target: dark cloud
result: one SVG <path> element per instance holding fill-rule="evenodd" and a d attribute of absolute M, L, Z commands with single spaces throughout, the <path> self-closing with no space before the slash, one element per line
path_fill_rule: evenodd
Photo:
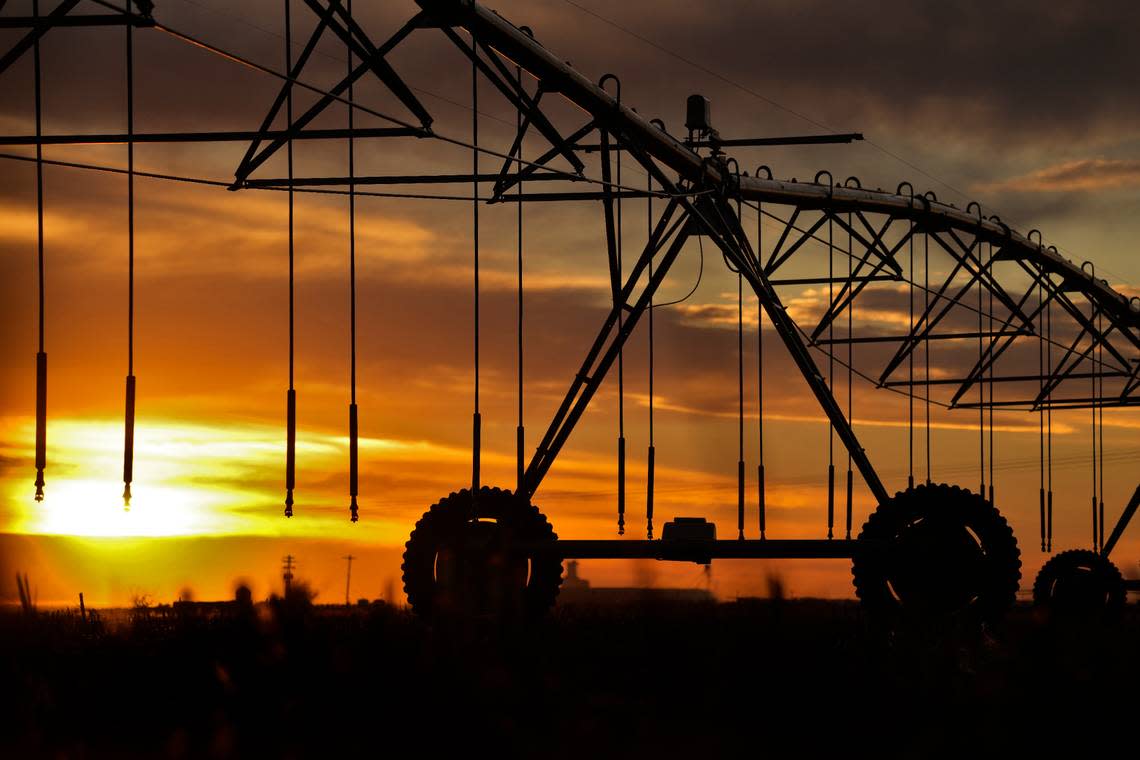
<path fill-rule="evenodd" d="M 991 137 L 1002 143 L 1014 132 L 1020 141 L 1109 139 L 1133 134 L 1140 107 L 1134 96 L 1140 80 L 1134 33 L 1140 26 L 1140 6 L 1125 1 L 1088 4 L 1070 0 L 1046 5 L 1019 0 L 919 3 L 896 0 L 867 3 L 726 1 L 695 8 L 686 2 L 599 4 L 582 2 L 657 45 L 811 119 L 840 128 L 861 128 L 895 134 L 923 131 L 934 139 Z M 610 70 L 622 76 L 627 98 L 649 114 L 663 116 L 678 127 L 684 97 L 694 85 L 715 98 L 714 115 L 733 132 L 768 124 L 814 131 L 819 128 L 564 3 L 502 2 L 495 7 L 514 23 L 532 25 L 540 41 L 593 77 Z M 266 108 L 277 81 L 155 32 L 139 33 L 139 115 L 159 127 L 171 117 L 184 126 L 194 114 L 204 123 L 240 122 Z M 63 120 L 91 119 L 122 109 L 121 36 L 101 30 L 57 30 L 45 40 L 49 104 Z M 264 0 L 235 6 L 213 2 L 161 3 L 155 14 L 165 22 L 277 69 L 283 65 L 281 4 Z M 431 110 L 455 116 L 453 101 L 468 103 L 466 68 L 457 52 L 433 30 L 415 32 L 391 57 Z M 382 40 L 418 9 L 411 2 L 356 9 L 362 26 Z M 344 48 L 327 33 L 306 71 L 306 79 L 318 85 L 331 83 L 344 69 Z M 313 14 L 301 6 L 294 15 L 295 43 L 299 49 L 313 25 Z M 387 109 L 396 103 L 366 83 L 362 94 Z M 26 79 L 22 61 L 7 78 Z M 315 96 L 298 93 L 298 111 Z"/>
<path fill-rule="evenodd" d="M 739 0 L 702 6 L 698 13 L 687 3 L 654 3 L 652 12 L 637 4 L 603 5 L 587 0 L 583 3 L 664 47 L 796 111 L 837 127 L 874 126 L 897 133 L 915 129 L 965 137 L 1015 130 L 1023 140 L 1047 135 L 1085 139 L 1093 135 L 1132 134 L 1140 107 L 1132 96 L 1140 80 L 1134 30 L 1140 26 L 1140 7 L 1128 2 L 1042 4 L 1016 0 L 928 3 L 891 0 L 868 3 L 835 3 L 819 0 L 756 3 Z M 597 60 L 636 79 L 667 83 L 674 73 L 686 78 L 694 69 L 584 15 L 581 26 L 596 30 L 596 35 L 580 34 L 578 59 Z M 696 72 L 722 98 L 719 114 L 730 119 L 742 109 L 749 113 L 757 100 L 706 73 Z"/>

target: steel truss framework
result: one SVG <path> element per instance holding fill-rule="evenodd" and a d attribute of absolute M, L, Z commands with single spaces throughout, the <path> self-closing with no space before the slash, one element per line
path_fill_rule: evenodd
<path fill-rule="evenodd" d="M 952 408 L 1046 410 L 1140 405 L 1140 299 L 1125 297 L 1097 276 L 1091 263 L 1076 265 L 1045 244 L 1037 231 L 1022 234 L 973 203 L 964 210 L 902 184 L 893 192 L 863 188 L 855 177 L 838 184 L 824 171 L 811 182 L 775 179 L 767 167 L 744 173 L 723 149 L 737 146 L 848 142 L 858 134 L 729 140 L 706 128 L 679 139 L 635 111 L 604 85 L 588 79 L 539 43 L 529 31 L 468 0 L 416 0 L 422 10 L 382 41 L 373 40 L 340 0 L 299 0 L 311 13 L 312 31 L 257 128 L 249 131 L 0 136 L 0 145 L 249 141 L 229 186 L 231 190 L 277 189 L 366 192 L 368 187 L 462 184 L 491 186 L 484 203 L 594 202 L 602 205 L 613 304 L 521 478 L 520 491 L 533 496 L 688 241 L 700 235 L 720 250 L 727 264 L 744 278 L 876 500 L 888 499 L 886 489 L 860 444 L 832 386 L 813 356 L 848 357 L 858 347 L 864 376 L 878 386 L 932 399 Z M 262 177 L 259 170 L 283 148 L 299 140 L 431 139 L 465 145 L 437 131 L 434 118 L 387 58 L 419 34 L 441 34 L 471 65 L 485 83 L 519 113 L 517 132 L 505 152 L 492 152 L 499 170 L 376 176 Z M 54 27 L 129 25 L 156 29 L 210 48 L 155 21 L 150 2 L 135 2 L 132 9 L 95 0 L 107 13 L 75 14 L 79 0 L 64 0 L 40 17 L 0 17 L 0 27 L 29 30 L 0 60 L 0 74 Z M 621 262 L 618 206 L 623 199 L 651 197 L 665 201 L 636 260 Z M 359 61 L 333 86 L 318 88 L 305 83 L 306 68 L 322 38 L 332 35 Z M 903 328 L 884 329 L 859 320 L 860 334 L 839 328 L 870 297 L 888 301 L 908 318 Z M 828 289 L 821 314 L 803 326 L 789 314 L 779 291 L 807 285 Z M 368 76 L 383 84 L 407 113 L 401 117 L 377 112 L 350 98 L 351 86 Z M 311 123 L 337 105 L 385 119 L 385 127 L 312 128 Z M 962 367 L 952 378 L 914 372 L 915 359 L 928 360 L 932 346 L 950 346 Z M 282 110 L 296 87 L 318 94 L 314 103 L 282 127 Z M 631 159 L 651 180 L 646 190 L 615 181 L 622 156 Z M 586 119 L 566 125 L 546 105 L 557 98 L 572 103 Z M 744 208 L 774 229 L 764 246 L 745 229 Z M 828 274 L 804 276 L 804 261 L 820 262 L 819 251 L 827 251 Z M 547 149 L 523 161 L 523 140 L 538 135 Z M 848 542 L 837 542 L 819 556 L 848 555 Z M 632 547 L 630 556 L 656 556 L 654 548 Z M 774 547 L 747 556 L 777 556 Z M 597 549 L 581 544 L 579 557 Z M 833 267 L 836 252 L 847 266 Z M 586 174 L 596 164 L 601 179 Z M 795 557 L 813 551 L 795 546 Z"/>

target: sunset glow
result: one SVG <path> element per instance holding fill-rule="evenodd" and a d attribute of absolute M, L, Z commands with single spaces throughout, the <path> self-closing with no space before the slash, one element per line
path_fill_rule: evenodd
<path fill-rule="evenodd" d="M 252 577 L 267 594 L 279 580 L 278 555 L 297 554 L 303 571 L 326 596 L 338 594 L 343 554 L 360 554 L 361 583 L 373 597 L 399 577 L 399 556 L 415 522 L 434 502 L 471 483 L 473 388 L 473 230 L 466 183 L 430 184 L 441 199 L 360 194 L 356 203 L 357 390 L 360 413 L 360 523 L 348 521 L 349 288 L 347 200 L 332 192 L 297 192 L 295 199 L 295 384 L 298 400 L 296 516 L 285 519 L 285 413 L 289 371 L 288 200 L 279 189 L 226 190 L 247 142 L 137 145 L 136 169 L 224 184 L 135 178 L 134 372 L 139 378 L 131 509 L 123 507 L 123 379 L 127 371 L 127 217 L 125 177 L 59 165 L 44 166 L 45 350 L 49 358 L 46 497 L 34 502 L 37 296 L 35 163 L 0 157 L 0 542 L 2 585 L 19 569 L 43 580 L 42 598 L 69 604 L 83 584 L 99 603 L 124 604 L 131 587 L 168 601 L 187 583 L 212 596 L 229 595 L 235 577 Z M 895 189 L 906 178 L 963 209 L 975 196 L 1022 231 L 1039 227 L 1067 259 L 1096 261 L 1095 273 L 1125 294 L 1140 294 L 1140 218 L 1135 89 L 1096 72 L 1056 77 L 1058 90 L 1042 94 L 1060 119 L 1039 119 L 999 52 L 1006 38 L 959 39 L 924 8 L 900 6 L 898 28 L 857 46 L 841 30 L 867 20 L 856 6 L 827 10 L 840 16 L 811 43 L 820 60 L 803 61 L 804 36 L 793 6 L 774 5 L 755 17 L 738 7 L 693 20 L 685 3 L 647 14 L 637 2 L 608 10 L 654 39 L 738 77 L 747 87 L 729 85 L 562 3 L 503 2 L 502 16 L 542 31 L 542 44 L 593 77 L 620 71 L 624 101 L 682 135 L 685 96 L 698 91 L 713 99 L 718 128 L 731 137 L 821 132 L 823 124 L 864 131 L 869 140 L 842 146 L 746 147 L 733 154 L 753 177 L 764 163 L 780 178 L 811 178 L 823 166 L 866 187 Z M 696 514 L 717 522 L 720 538 L 736 536 L 737 415 L 743 420 L 748 538 L 757 538 L 759 422 L 763 417 L 769 536 L 824 536 L 829 460 L 844 480 L 849 461 L 791 359 L 747 288 L 738 312 L 737 282 L 707 238 L 686 244 L 656 299 L 653 398 L 657 522 Z M 526 453 L 533 454 L 609 308 L 611 296 L 599 202 L 526 204 L 522 225 L 525 360 L 517 377 L 517 206 L 501 202 L 480 207 L 482 483 L 514 489 L 520 380 Z M 255 128 L 277 92 L 279 80 L 160 31 L 136 31 L 138 130 Z M 419 138 L 357 139 L 354 170 L 360 177 L 469 171 L 468 63 L 438 41 L 400 50 L 395 63 L 458 144 Z M 617 379 L 612 371 L 534 498 L 562 538 L 616 538 Z M 121 40 L 81 28 L 44 39 L 45 134 L 122 130 Z M 891 494 L 926 474 L 926 438 L 907 436 L 908 421 L 926 413 L 872 373 L 852 379 L 832 360 L 828 378 Z M 992 421 L 996 499 L 1024 546 L 1023 588 L 1046 556 L 1037 547 L 1042 418 L 999 408 Z M 279 12 L 279 3 L 161 3 L 163 21 L 271 68 L 280 66 L 282 38 L 259 21 Z M 1052 414 L 1058 546 L 1086 544 L 1093 439 L 1087 410 Z M 644 538 L 649 412 L 648 339 L 641 322 L 622 355 L 627 472 L 627 537 Z M 721 597 L 766 593 L 768 573 L 784 573 L 794 594 L 850 597 L 848 563 L 716 564 Z M 932 478 L 979 488 L 977 411 L 935 408 L 929 419 Z M 1125 408 L 1104 414 L 1105 508 L 1113 520 L 1136 486 L 1140 414 Z M 790 315 L 808 329 L 822 317 L 832 295 L 818 277 L 829 250 L 820 236 L 798 252 L 779 291 Z M 851 318 L 852 330 L 883 337 L 909 330 L 913 292 L 897 281 L 870 284 Z M 14 135 L 32 132 L 31 65 L 25 56 L 0 76 L 0 131 Z M 341 175 L 347 170 L 344 145 L 327 140 L 296 140 L 296 176 Z M 516 111 L 488 88 L 480 103 L 480 135 L 489 151 L 506 151 L 514 135 Z M 939 341 L 924 358 L 935 384 L 968 371 L 979 349 L 973 339 Z M 914 52 L 937 57 L 932 72 L 979 65 L 960 80 L 990 82 L 981 90 L 941 73 L 918 98 L 897 79 Z M 121 145 L 48 145 L 46 159 L 122 168 L 127 153 Z M 414 12 L 414 3 L 358 4 L 362 24 L 382 39 Z M 622 205 L 625 266 L 636 257 L 650 221 L 643 196 Z M 332 85 L 345 65 L 343 47 L 325 41 L 306 75 L 318 88 Z M 770 252 L 783 226 L 747 207 L 747 233 Z M 356 94 L 370 109 L 404 114 L 393 96 L 370 80 Z M 154 565 L 129 568 L 120 541 L 153 538 Z M 856 534 L 876 501 L 856 473 L 852 498 Z M 632 566 L 600 563 L 582 569 L 619 585 L 641 572 Z M 857 364 L 890 357 L 880 342 L 837 353 Z M 757 333 L 764 327 L 764 415 L 757 402 Z M 693 567 L 661 566 L 658 583 L 689 583 Z M 647 178 L 625 153 L 623 182 L 640 190 Z M 1120 545 L 1132 575 L 1140 541 L 1134 528 Z M 737 399 L 737 325 L 742 328 L 744 399 Z M 524 156 L 539 156 L 548 143 L 532 132 L 522 142 Z M 283 154 L 259 167 L 260 177 L 285 176 Z M 341 104 L 309 127 L 340 127 Z M 566 124 L 582 116 L 570 103 L 550 106 Z M 954 271 L 944 256 L 924 273 L 935 280 Z M 899 29 L 941 30 L 929 39 L 900 39 Z M 897 49 L 899 58 L 876 62 L 866 49 Z M 1010 374 L 1036 370 L 1036 357 L 1026 353 Z M 0 151 L 28 160 L 34 149 L 15 144 Z M 754 39 L 770 29 L 773 48 L 758 51 Z M 820 342 L 811 354 L 822 369 L 829 361 Z M 482 172 L 499 170 L 497 155 L 483 157 Z M 833 245 L 853 245 L 836 226 Z M 298 114 L 316 98 L 297 94 Z"/>

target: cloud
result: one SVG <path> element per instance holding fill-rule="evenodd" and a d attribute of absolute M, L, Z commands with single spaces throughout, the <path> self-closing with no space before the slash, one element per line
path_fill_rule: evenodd
<path fill-rule="evenodd" d="M 1140 185 L 1140 160 L 1095 158 L 1074 160 L 1054 164 L 1017 177 L 978 186 L 981 191 L 1047 192 L 1074 191 L 1095 191 Z"/>

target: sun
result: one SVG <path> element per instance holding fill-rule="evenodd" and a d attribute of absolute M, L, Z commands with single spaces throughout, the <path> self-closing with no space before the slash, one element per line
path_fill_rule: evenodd
<path fill-rule="evenodd" d="M 100 420 L 63 420 L 52 423 L 49 440 L 53 450 L 44 501 L 33 503 L 25 481 L 8 477 L 5 490 L 6 502 L 15 506 L 14 523 L 4 527 L 15 532 L 94 537 L 141 537 L 248 534 L 265 529 L 250 506 L 264 501 L 264 496 L 251 489 L 234 486 L 248 468 L 259 466 L 274 450 L 257 431 L 234 435 L 225 445 L 217 446 L 218 432 L 205 426 L 167 422 L 139 426 L 137 433 L 136 475 L 130 509 L 124 508 L 121 458 L 122 422 Z"/>

